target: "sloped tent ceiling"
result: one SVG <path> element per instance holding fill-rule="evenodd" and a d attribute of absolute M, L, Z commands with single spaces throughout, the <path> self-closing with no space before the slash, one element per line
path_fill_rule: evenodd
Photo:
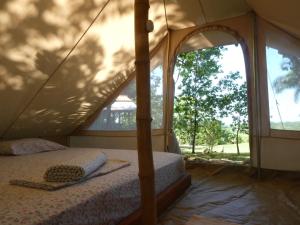
<path fill-rule="evenodd" d="M 208 48 L 221 45 L 238 44 L 238 42 L 235 37 L 229 34 L 222 31 L 213 30 L 215 31 L 210 31 L 200 32 L 195 34 L 182 44 L 180 48 L 180 52 L 186 52 L 191 51 L 196 49 L 207 48 Z"/>
<path fill-rule="evenodd" d="M 134 68 L 134 39 L 133 0 L 110 0 L 100 16 L 82 39 L 63 64 L 59 66 L 100 10 L 106 4 L 107 0 L 1 0 L 0 5 L 0 102 L 2 109 L 0 113 L 0 136 L 6 138 L 68 135 L 92 114 L 127 78 Z M 152 50 L 163 38 L 167 33 L 166 19 L 170 28 L 176 30 L 241 15 L 247 13 L 250 9 L 245 0 L 232 0 L 228 1 L 216 0 L 166 0 L 166 7 L 167 17 L 165 19 L 164 0 L 150 0 L 150 19 L 154 20 L 155 28 L 154 32 L 150 34 L 150 45 Z M 261 1 L 248 0 L 248 3 L 263 14 L 265 0 Z M 294 26 L 293 22 L 289 26 Z"/>
<path fill-rule="evenodd" d="M 290 33 L 295 37 L 300 38 L 300 16 L 299 12 L 300 6 L 300 0 L 287 0 L 283 1 L 265 0 L 247 0 L 247 2 L 257 14 L 266 20 L 284 30 Z"/>
<path fill-rule="evenodd" d="M 99 17 L 63 65 L 52 75 L 55 70 L 72 48 L 78 39 L 107 1 L 101 0 L 96 1 L 76 0 L 38 0 L 16 0 L 14 1 L 1 1 L 0 22 L 1 35 L 0 40 L 1 56 L 0 74 L 1 84 L 0 104 L 3 108 L 0 112 L 0 134 L 6 138 L 63 135 L 70 133 L 103 103 L 120 84 L 125 81 L 134 68 L 134 40 L 133 1 L 110 1 Z M 151 45 L 152 49 L 165 35 L 165 21 L 163 8 L 159 7 L 157 1 L 153 1 L 151 14 L 156 20 L 156 31 L 152 34 Z M 31 103 L 32 98 L 41 87 L 43 87 Z M 44 87 L 42 85 L 50 76 L 50 78 Z"/>

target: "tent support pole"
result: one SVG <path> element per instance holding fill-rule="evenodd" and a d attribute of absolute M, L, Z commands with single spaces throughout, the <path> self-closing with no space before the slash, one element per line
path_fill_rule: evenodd
<path fill-rule="evenodd" d="M 169 152 L 170 141 L 170 131 L 172 126 L 170 122 L 170 116 L 172 116 L 170 112 L 170 108 L 169 106 L 171 105 L 170 100 L 170 89 L 171 85 L 170 82 L 171 78 L 170 71 L 169 66 L 170 68 L 170 31 L 168 28 L 167 33 L 167 50 L 165 51 L 166 57 L 164 64 L 164 78 L 166 81 L 165 89 L 165 93 L 166 97 L 165 96 L 164 113 L 165 113 L 164 118 L 164 127 L 165 131 L 164 140 L 164 150 L 165 152 Z"/>
<path fill-rule="evenodd" d="M 144 225 L 156 225 L 156 204 L 155 189 L 154 170 L 151 135 L 151 114 L 150 81 L 150 66 L 149 43 L 149 39 L 148 35 L 149 29 L 148 16 L 149 4 L 149 0 L 135 0 L 134 9 L 135 39 L 136 72 L 137 106 L 137 113 L 136 117 L 137 125 L 137 144 L 138 150 L 139 172 L 141 195 L 142 223 Z"/>
<path fill-rule="evenodd" d="M 259 48 L 258 39 L 258 29 L 257 16 L 254 12 L 253 15 L 253 23 L 254 27 L 253 32 L 254 30 L 253 41 L 254 62 L 254 69 L 255 77 L 254 75 L 255 81 L 255 108 L 256 126 L 255 124 L 256 129 L 255 136 L 256 145 L 257 163 L 257 175 L 258 179 L 261 179 L 261 127 L 261 103 L 260 98 L 261 94 L 260 89 L 261 88 L 260 83 L 259 65 L 259 61 L 258 46 Z"/>

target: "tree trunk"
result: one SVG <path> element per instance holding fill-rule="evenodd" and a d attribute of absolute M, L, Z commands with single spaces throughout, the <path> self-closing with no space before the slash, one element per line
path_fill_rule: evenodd
<path fill-rule="evenodd" d="M 147 26 L 149 5 L 149 0 L 135 0 L 134 9 L 135 37 L 136 75 L 137 105 L 137 112 L 136 116 L 137 126 L 137 141 L 138 155 L 139 173 L 141 196 L 142 224 L 145 225 L 156 225 L 156 201 L 155 190 L 154 171 L 151 136 L 151 119 L 150 92 L 150 68 L 149 45 Z"/>
<path fill-rule="evenodd" d="M 209 153 L 212 153 L 214 145 L 210 145 L 209 148 Z"/>
<path fill-rule="evenodd" d="M 240 123 L 238 123 L 238 128 L 236 132 L 236 140 L 237 154 L 240 155 L 239 142 L 239 135 L 240 127 Z"/>
<path fill-rule="evenodd" d="M 193 128 L 192 141 L 192 154 L 195 154 L 195 146 L 196 142 L 197 128 L 197 119 L 196 106 L 194 109 L 195 111 L 193 124 Z"/>

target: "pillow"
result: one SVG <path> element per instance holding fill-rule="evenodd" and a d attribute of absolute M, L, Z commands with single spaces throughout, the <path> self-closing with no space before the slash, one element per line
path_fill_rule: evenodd
<path fill-rule="evenodd" d="M 42 139 L 36 138 L 28 138 L 24 139 L 20 139 L 16 140 L 4 141 L 0 142 L 0 155 L 21 155 L 37 153 L 47 151 L 62 150 L 68 148 L 65 146 L 61 145 L 57 143 Z"/>

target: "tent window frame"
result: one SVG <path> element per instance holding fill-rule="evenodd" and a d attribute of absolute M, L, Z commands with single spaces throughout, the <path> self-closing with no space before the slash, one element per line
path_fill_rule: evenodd
<path fill-rule="evenodd" d="M 240 44 L 243 53 L 245 66 L 246 78 L 247 86 L 248 108 L 249 130 L 250 155 L 252 153 L 252 148 L 253 124 L 253 98 L 252 96 L 254 92 L 253 89 L 253 71 L 251 57 L 253 53 L 249 49 L 248 43 L 248 39 L 247 35 L 240 33 L 238 28 L 235 29 L 227 26 L 228 25 L 221 25 L 218 24 L 214 25 L 207 25 L 203 27 L 198 27 L 188 33 L 178 41 L 175 48 L 170 61 L 171 62 L 168 66 L 170 72 L 169 76 L 173 77 L 175 67 L 175 63 L 178 55 L 179 54 L 183 44 L 192 37 L 200 33 L 203 33 L 211 31 L 219 31 L 231 36 L 236 40 L 236 43 Z M 173 89 L 171 91 L 173 98 L 174 96 L 174 87 L 172 86 Z M 173 101 L 171 111 L 173 115 Z M 172 121 L 169 122 L 172 124 Z"/>
<path fill-rule="evenodd" d="M 265 105 L 269 107 L 261 107 L 261 114 L 262 122 L 261 126 L 262 132 L 262 136 L 272 137 L 276 138 L 293 139 L 300 139 L 300 131 L 294 130 L 271 129 L 270 115 L 269 104 L 270 104 L 269 99 L 268 77 L 267 66 L 267 56 L 266 52 L 267 42 L 267 37 L 268 33 L 277 35 L 281 40 L 285 39 L 288 43 L 290 41 L 294 43 L 297 42 L 300 48 L 300 40 L 277 27 L 276 27 L 269 23 L 263 20 L 260 20 L 259 27 L 260 32 L 259 33 L 259 44 L 258 48 L 259 54 L 259 73 L 262 75 L 260 79 L 261 101 L 262 105 Z"/>
<path fill-rule="evenodd" d="M 129 137 L 136 136 L 136 129 L 132 130 L 88 130 L 87 128 L 91 126 L 92 124 L 97 118 L 106 106 L 110 104 L 119 96 L 123 89 L 127 87 L 136 77 L 135 69 L 128 77 L 126 81 L 120 86 L 112 96 L 107 99 L 105 103 L 98 108 L 84 123 L 73 132 L 72 136 L 97 136 L 118 137 L 116 136 L 123 137 Z M 160 128 L 152 128 L 152 136 L 158 136 L 165 135 L 164 126 L 165 128 L 166 114 L 166 109 L 165 105 L 166 101 L 167 81 L 166 79 L 167 75 L 165 69 L 167 65 L 166 64 L 165 56 L 167 48 L 167 44 L 166 42 L 167 36 L 165 36 L 155 48 L 151 51 L 150 68 L 150 73 L 154 69 L 161 65 L 162 67 L 162 114 L 163 112 L 162 120 Z M 152 61 L 155 56 L 161 54 L 162 54 L 160 63 L 155 63 L 152 65 Z"/>

